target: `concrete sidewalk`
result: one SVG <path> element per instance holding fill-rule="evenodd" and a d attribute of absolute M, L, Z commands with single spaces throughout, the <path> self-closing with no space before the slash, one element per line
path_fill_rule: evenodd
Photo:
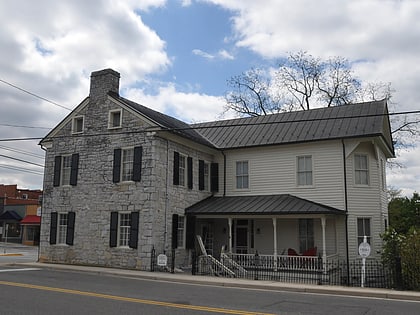
<path fill-rule="evenodd" d="M 265 281 L 241 279 L 204 276 L 194 276 L 188 273 L 176 273 L 154 272 L 131 270 L 99 267 L 57 264 L 41 263 L 36 262 L 32 263 L 23 263 L 15 265 L 20 265 L 59 270 L 67 270 L 125 277 L 174 282 L 190 284 L 210 285 L 237 288 L 241 288 L 289 292 L 298 292 L 322 294 L 335 295 L 365 297 L 416 301 L 420 302 L 420 292 L 408 291 L 400 291 L 387 289 L 367 288 L 337 286 L 288 283 L 272 281 Z"/>

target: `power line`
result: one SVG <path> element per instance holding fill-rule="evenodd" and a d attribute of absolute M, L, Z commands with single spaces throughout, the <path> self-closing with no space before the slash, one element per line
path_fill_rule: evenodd
<path fill-rule="evenodd" d="M 11 127 L 23 128 L 36 129 L 42 129 L 49 130 L 53 128 L 44 127 L 30 126 L 18 125 L 6 124 L 0 123 L 0 126 Z"/>
<path fill-rule="evenodd" d="M 1 82 L 12 87 L 30 95 L 47 102 L 67 110 L 72 111 L 72 109 L 57 103 L 48 99 L 31 92 L 27 90 L 17 86 L 13 84 L 2 79 L 0 79 L 0 83 Z"/>
<path fill-rule="evenodd" d="M 0 157 L 6 158 L 21 162 L 33 165 L 44 168 L 44 165 L 39 164 L 24 160 L 16 158 L 11 157 L 4 155 L 0 154 Z"/>
<path fill-rule="evenodd" d="M 2 164 L 0 164 L 0 168 L 10 169 L 12 170 L 19 171 L 27 173 L 29 173 L 37 175 L 44 175 L 43 173 L 32 170 L 26 168 L 18 167 Z"/>
<path fill-rule="evenodd" d="M 398 112 L 392 113 L 370 114 L 345 116 L 327 117 L 304 119 L 300 119 L 279 121 L 263 122 L 247 123 L 219 124 L 230 120 L 205 123 L 207 122 L 190 125 L 186 124 L 189 127 L 155 129 L 147 129 L 131 131 L 114 132 L 93 134 L 64 135 L 60 136 L 48 137 L 51 139 L 76 138 L 83 138 L 99 136 L 116 135 L 124 135 L 145 133 L 155 131 L 177 131 L 198 130 L 220 128 L 242 127 L 247 126 L 272 125 L 281 124 L 308 122 L 345 119 L 366 118 L 382 116 L 420 114 L 420 109 L 415 111 Z M 41 140 L 46 137 L 28 137 L 26 138 L 20 138 L 0 139 L 0 142 L 13 141 L 20 141 Z M 231 119 L 230 121 L 238 120 L 239 121 L 245 118 L 240 118 L 238 119 Z"/>
<path fill-rule="evenodd" d="M 27 151 L 20 149 L 18 149 L 2 145 L 0 145 L 0 149 L 2 149 L 10 151 L 27 155 L 37 158 L 44 159 L 44 156 L 42 155 L 36 154 L 32 152 Z"/>

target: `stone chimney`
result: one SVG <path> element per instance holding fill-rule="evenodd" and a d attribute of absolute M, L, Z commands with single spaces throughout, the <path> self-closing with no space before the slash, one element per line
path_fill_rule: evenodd
<path fill-rule="evenodd" d="M 91 73 L 90 94 L 89 95 L 92 101 L 101 100 L 106 100 L 108 92 L 113 92 L 119 94 L 119 84 L 120 74 L 112 69 L 103 69 L 105 70 L 96 71 Z"/>

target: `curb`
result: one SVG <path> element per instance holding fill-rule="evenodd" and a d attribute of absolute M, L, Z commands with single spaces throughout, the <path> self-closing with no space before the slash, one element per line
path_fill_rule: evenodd
<path fill-rule="evenodd" d="M 320 285 L 313 285 L 289 283 L 269 281 L 240 279 L 219 278 L 208 276 L 195 276 L 183 273 L 167 273 L 111 268 L 91 266 L 57 264 L 38 262 L 32 263 L 15 263 L 12 265 L 20 265 L 38 267 L 49 269 L 73 271 L 93 273 L 101 275 L 110 275 L 135 278 L 147 280 L 174 282 L 186 284 L 206 285 L 235 288 L 240 288 L 286 292 L 292 292 L 314 294 L 320 294 L 372 298 L 400 300 L 420 302 L 420 292 L 414 291 L 398 291 L 390 289 L 384 289 L 352 287 Z"/>

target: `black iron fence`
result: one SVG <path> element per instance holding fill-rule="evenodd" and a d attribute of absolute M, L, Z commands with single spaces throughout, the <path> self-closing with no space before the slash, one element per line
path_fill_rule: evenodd
<path fill-rule="evenodd" d="M 274 266 L 269 266 L 259 255 L 250 255 L 244 260 L 243 256 L 239 263 L 232 259 L 222 259 L 218 260 L 209 255 L 203 255 L 197 256 L 193 251 L 192 258 L 191 271 L 193 275 L 208 275 L 222 277 L 228 277 L 297 283 L 324 285 L 337 285 L 357 287 L 363 286 L 373 288 L 393 288 L 403 290 L 420 290 L 420 285 L 417 280 L 419 270 L 414 270 L 410 273 L 401 271 L 401 261 L 397 262 L 394 268 L 384 265 L 381 261 L 367 258 L 364 268 L 361 259 L 353 260 L 348 262 L 339 260 L 324 262 L 320 257 L 315 260 L 310 259 L 310 269 L 305 265 L 306 261 L 301 259 L 301 266 L 280 264 L 281 260 Z M 159 262 L 159 255 L 152 249 L 150 271 L 174 272 L 174 267 L 175 253 L 172 251 L 165 253 L 166 263 Z"/>

